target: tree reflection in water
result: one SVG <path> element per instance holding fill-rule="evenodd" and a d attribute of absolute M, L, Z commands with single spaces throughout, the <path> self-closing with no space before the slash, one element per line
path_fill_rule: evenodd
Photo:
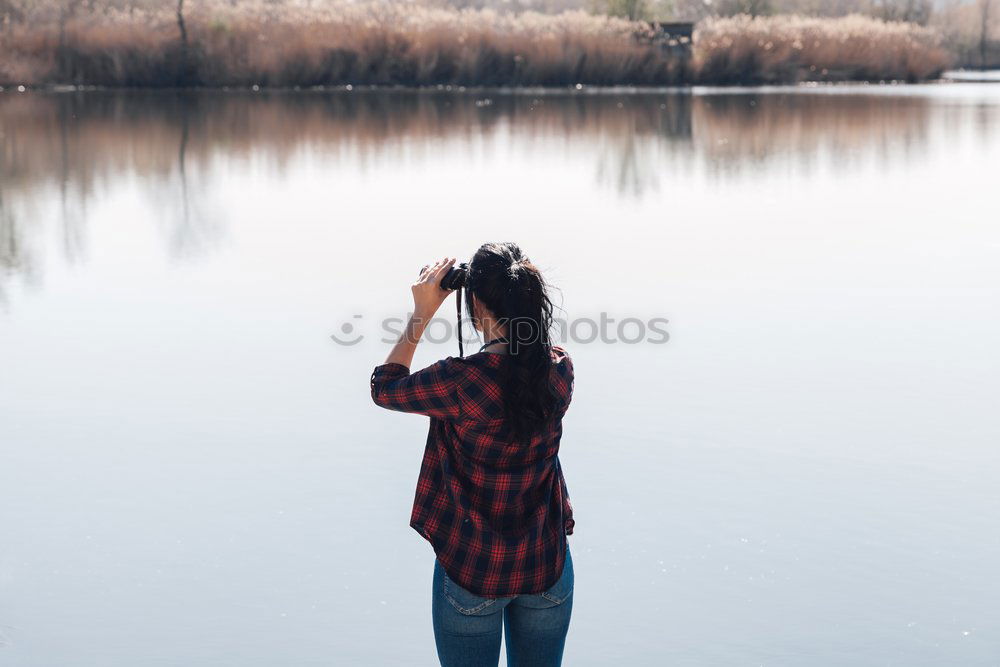
<path fill-rule="evenodd" d="M 848 170 L 862 160 L 911 160 L 927 148 L 931 113 L 955 114 L 978 113 L 977 131 L 988 134 L 996 129 L 996 107 L 935 105 L 932 95 L 812 94 L 802 92 L 693 94 L 688 92 L 487 94 L 483 92 L 301 92 L 297 93 L 187 92 L 106 92 L 0 94 L 0 268 L 6 278 L 39 279 L 42 229 L 47 220 L 58 224 L 66 261 L 85 257 L 87 209 L 99 191 L 127 175 L 141 183 L 151 216 L 159 219 L 170 256 L 187 259 L 210 251 L 224 239 L 225 204 L 213 197 L 213 183 L 226 166 L 263 158 L 279 173 L 301 149 L 367 172 L 403 158 L 418 163 L 432 159 L 446 142 L 458 148 L 502 131 L 510 137 L 502 148 L 524 159 L 561 149 L 566 160 L 592 159 L 595 183 L 626 198 L 642 198 L 660 189 L 673 175 L 702 169 L 710 178 L 751 179 L 758 171 L 778 164 L 807 175 L 816 168 Z M 939 123 L 946 132 L 962 123 Z"/>

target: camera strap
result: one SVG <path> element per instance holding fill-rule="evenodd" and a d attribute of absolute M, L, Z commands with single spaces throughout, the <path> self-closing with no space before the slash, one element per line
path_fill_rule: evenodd
<path fill-rule="evenodd" d="M 461 305 L 462 301 L 462 288 L 460 287 L 455 290 L 457 321 L 457 330 L 459 349 L 459 357 L 464 358 L 463 338 L 462 331 L 462 309 Z"/>

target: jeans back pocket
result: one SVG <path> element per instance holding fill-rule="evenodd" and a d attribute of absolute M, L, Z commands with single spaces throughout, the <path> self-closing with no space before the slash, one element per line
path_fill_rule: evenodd
<path fill-rule="evenodd" d="M 487 616 L 503 608 L 496 605 L 499 599 L 481 597 L 460 586 L 449 577 L 438 561 L 435 566 L 440 569 L 440 574 L 442 582 L 443 595 L 448 601 L 459 613 L 469 616 Z"/>
<path fill-rule="evenodd" d="M 573 593 L 575 581 L 573 567 L 568 547 L 567 547 L 564 567 L 559 579 L 549 589 L 538 594 L 522 595 L 517 598 L 517 604 L 525 607 L 542 609 L 556 606 L 564 603 Z"/>

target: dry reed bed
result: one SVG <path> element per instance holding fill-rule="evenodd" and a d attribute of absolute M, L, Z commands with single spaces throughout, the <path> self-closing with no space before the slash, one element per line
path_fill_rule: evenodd
<path fill-rule="evenodd" d="M 952 57 L 933 30 L 904 22 L 886 22 L 859 15 L 838 18 L 811 18 L 794 16 L 756 17 L 743 16 L 709 20 L 700 24 L 696 37 L 696 66 L 699 79 L 712 83 L 783 83 L 805 81 L 864 81 L 895 80 L 918 81 L 936 77 L 952 63 Z"/>
<path fill-rule="evenodd" d="M 193 86 L 446 85 L 487 86 L 644 85 L 786 82 L 806 80 L 917 80 L 935 76 L 950 62 L 932 31 L 909 24 L 887 23 L 857 15 L 836 20 L 788 17 L 716 19 L 701 23 L 696 35 L 693 63 L 685 63 L 650 41 L 652 34 L 647 24 L 581 12 L 502 14 L 489 10 L 451 10 L 399 4 L 339 3 L 312 7 L 301 4 L 242 3 L 236 7 L 220 0 L 189 0 L 186 16 L 187 42 L 182 42 L 174 14 L 167 9 L 132 13 L 109 11 L 63 21 L 55 13 L 43 13 L 0 32 L 0 82 L 8 84 L 70 83 L 115 86 Z"/>
<path fill-rule="evenodd" d="M 205 86 L 430 85 L 446 84 L 486 86 L 560 86 L 574 83 L 652 85 L 678 82 L 682 75 L 673 62 L 641 39 L 650 35 L 648 26 L 579 11 L 550 16 L 531 12 L 515 16 L 486 10 L 451 10 L 388 4 L 342 4 L 312 8 L 295 5 L 238 5 L 194 2 L 186 16 L 187 44 L 182 43 L 174 16 L 168 11 L 117 13 L 76 18 L 61 29 L 57 21 L 16 27 L 5 40 L 0 79 L 32 83 L 53 82 L 135 86 L 201 85 Z"/>

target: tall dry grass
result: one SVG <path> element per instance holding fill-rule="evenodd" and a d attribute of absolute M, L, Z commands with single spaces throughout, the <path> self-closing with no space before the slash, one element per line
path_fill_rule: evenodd
<path fill-rule="evenodd" d="M 805 81 L 862 81 L 895 80 L 918 81 L 936 77 L 952 63 L 953 57 L 942 45 L 939 36 L 931 29 L 905 22 L 888 22 L 860 15 L 836 18 L 812 18 L 793 16 L 756 17 L 742 16 L 706 20 L 700 24 L 696 36 L 696 70 L 701 81 L 715 84 L 782 83 Z"/>
<path fill-rule="evenodd" d="M 222 1 L 191 2 L 185 17 L 188 42 L 182 42 L 174 14 L 166 9 L 133 12 L 117 11 L 77 17 L 62 24 L 33 22 L 13 27 L 3 41 L 0 79 L 28 83 L 79 83 L 122 86 L 227 85 L 298 86 L 335 85 L 381 85 L 558 86 L 578 83 L 648 85 L 676 83 L 684 77 L 676 62 L 649 43 L 649 26 L 578 11 L 547 15 L 531 12 L 514 15 L 485 10 L 457 10 L 372 2 L 311 5 L 242 2 L 234 7 Z"/>
<path fill-rule="evenodd" d="M 552 15 L 528 12 L 515 15 L 486 10 L 458 10 L 399 3 L 286 0 L 283 4 L 267 0 L 188 0 L 185 16 L 187 39 L 183 41 L 171 3 L 153 9 L 128 11 L 107 6 L 101 11 L 66 13 L 42 10 L 0 30 L 0 84 L 83 84 L 113 86 L 260 86 L 379 85 L 429 86 L 446 84 L 472 86 L 646 85 L 785 82 L 808 80 L 925 79 L 942 71 L 949 58 L 932 31 L 906 23 L 888 23 L 860 16 L 832 19 L 786 17 L 710 19 L 698 26 L 692 62 L 671 54 L 654 41 L 648 24 L 575 11 Z"/>

